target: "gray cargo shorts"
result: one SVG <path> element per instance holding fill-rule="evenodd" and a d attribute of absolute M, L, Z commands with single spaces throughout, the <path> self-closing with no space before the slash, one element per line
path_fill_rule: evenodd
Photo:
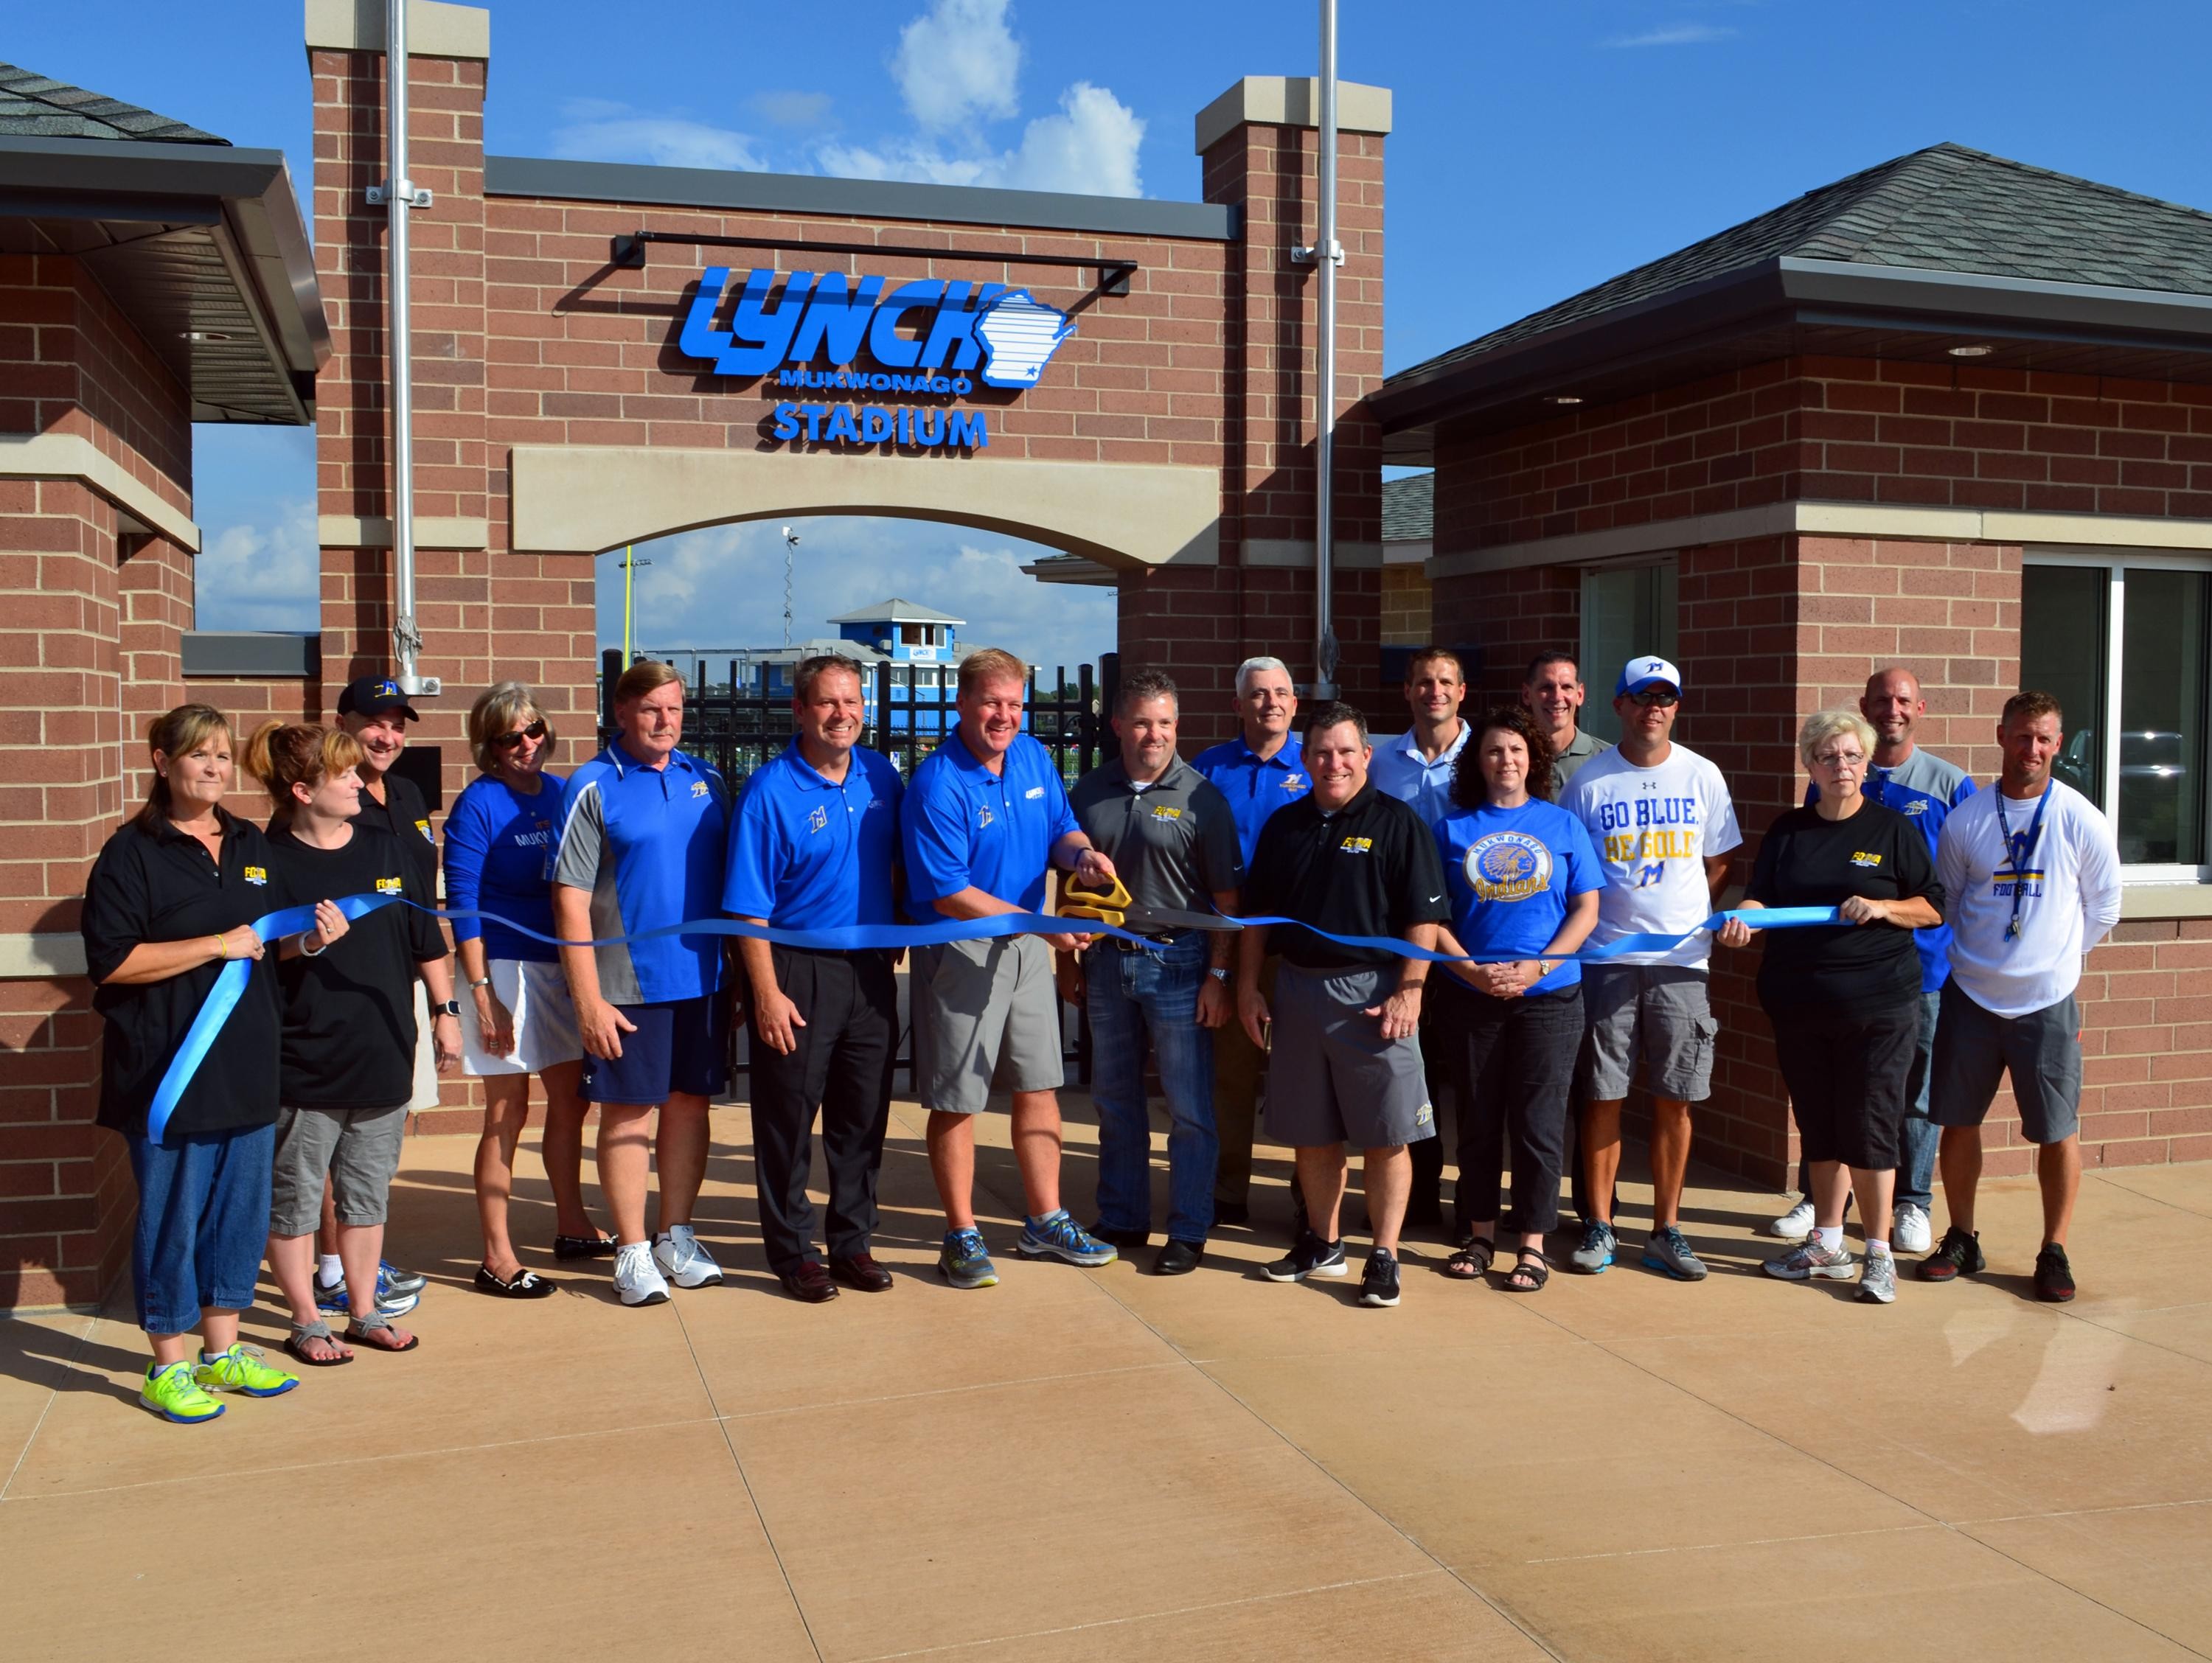
<path fill-rule="evenodd" d="M 399 1164 L 407 1108 L 353 1110 L 285 1106 L 279 1108 L 274 1161 L 270 1234 L 280 1237 L 311 1235 L 320 1224 L 325 1175 L 329 1178 L 337 1220 L 349 1225 L 376 1225 L 386 1221 L 389 1188 Z"/>
<path fill-rule="evenodd" d="M 1931 1065 L 1929 1120 L 1938 1126 L 1980 1126 L 2004 1077 L 2009 1073 L 2025 1138 L 2039 1145 L 2061 1143 L 2079 1130 L 2078 1106 L 2082 1077 L 2080 1010 L 2075 995 L 2017 1017 L 2004 1017 L 1987 1010 L 1966 992 L 1954 978 L 1942 988 Z"/>
<path fill-rule="evenodd" d="M 1052 952 L 1041 937 L 1019 937 L 957 941 L 915 950 L 911 974 L 915 1072 L 925 1108 L 966 1115 L 983 1111 L 994 1083 L 1013 1093 L 1057 1089 L 1063 1083 L 1062 1037 Z"/>
<path fill-rule="evenodd" d="M 1382 1037 L 1380 1019 L 1363 1014 L 1392 992 L 1400 974 L 1395 965 L 1315 973 L 1283 962 L 1278 971 L 1273 1003 L 1264 1125 L 1270 1138 L 1297 1148 L 1348 1143 L 1363 1149 L 1391 1147 L 1432 1138 L 1437 1133 L 1417 1035 L 1388 1041 Z"/>
<path fill-rule="evenodd" d="M 1586 964 L 1583 971 L 1587 1030 L 1582 1063 L 1588 1099 L 1597 1102 L 1625 1099 L 1633 1083 L 1638 1055 L 1645 1061 L 1648 1088 L 1656 1097 L 1687 1103 L 1703 1102 L 1710 1096 L 1717 1021 L 1711 1013 L 1706 970 L 1680 966 Z"/>

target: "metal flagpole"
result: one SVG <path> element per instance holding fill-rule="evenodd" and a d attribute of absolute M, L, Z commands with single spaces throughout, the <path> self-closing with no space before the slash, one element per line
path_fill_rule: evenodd
<path fill-rule="evenodd" d="M 1335 698 L 1339 646 L 1333 624 L 1333 498 L 1335 427 L 1337 268 L 1344 257 L 1336 236 L 1338 150 L 1336 97 L 1336 0 L 1320 0 L 1318 226 L 1314 253 L 1319 281 L 1317 307 L 1316 555 L 1316 676 L 1312 691 L 1315 699 Z"/>
<path fill-rule="evenodd" d="M 418 193 L 408 176 L 408 60 L 406 0 L 386 0 L 388 171 L 381 192 L 389 215 L 388 282 L 392 464 L 392 515 L 396 588 L 392 641 L 398 684 L 409 695 L 436 693 L 439 686 L 419 677 L 416 660 L 422 642 L 416 620 L 416 582 L 412 480 L 411 319 L 410 314 L 409 215 L 416 205 L 428 206 L 428 192 Z"/>

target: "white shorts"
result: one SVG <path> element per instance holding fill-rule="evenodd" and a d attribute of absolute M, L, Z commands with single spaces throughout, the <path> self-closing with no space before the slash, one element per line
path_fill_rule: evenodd
<path fill-rule="evenodd" d="M 492 992 L 512 1015 L 516 1048 L 511 1056 L 496 1056 L 484 1051 L 472 996 L 462 998 L 463 1072 L 470 1077 L 536 1073 L 548 1066 L 580 1059 L 584 1053 L 566 978 L 559 964 L 494 958 L 487 965 Z"/>
<path fill-rule="evenodd" d="M 415 1052 L 413 1094 L 406 1106 L 411 1113 L 439 1108 L 441 1100 L 441 1083 L 435 1065 L 435 1053 L 428 987 L 417 978 L 415 984 L 417 992 L 417 1010 L 415 1016 L 417 1035 Z"/>

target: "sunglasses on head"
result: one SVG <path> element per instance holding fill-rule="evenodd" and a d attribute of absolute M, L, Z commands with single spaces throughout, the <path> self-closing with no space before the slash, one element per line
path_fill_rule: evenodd
<path fill-rule="evenodd" d="M 509 750 L 519 747 L 525 738 L 535 741 L 544 741 L 549 731 L 547 722 L 541 717 L 520 730 L 491 737 L 489 742 L 491 746 L 500 750 Z"/>

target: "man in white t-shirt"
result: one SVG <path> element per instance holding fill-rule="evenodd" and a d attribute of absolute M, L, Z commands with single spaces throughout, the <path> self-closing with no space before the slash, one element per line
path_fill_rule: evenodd
<path fill-rule="evenodd" d="M 2037 1168 L 2044 1209 L 2044 1240 L 2033 1269 L 2037 1296 L 2057 1303 L 2073 1299 L 2076 1289 L 2064 1244 L 2080 1182 L 2081 1013 L 2075 996 L 2086 954 L 2120 918 L 2120 861 L 2111 823 L 2084 796 L 2051 775 L 2063 742 L 2063 712 L 2051 695 L 2024 690 L 2007 701 L 1997 731 L 2004 764 L 1996 789 L 1971 797 L 1951 811 L 1940 835 L 1936 869 L 1950 901 L 1950 979 L 1943 987 L 1933 1058 L 1929 1118 L 1942 1128 L 1939 1159 L 1950 1224 L 1937 1251 L 1918 1266 L 1921 1279 L 1942 1283 L 1985 1268 L 1975 1227 L 1976 1193 L 1982 1167 L 1981 1126 L 2001 1082 L 2009 1074 L 2025 1138 L 2038 1145 Z"/>
<path fill-rule="evenodd" d="M 1680 1280 L 1699 1280 L 1708 1273 L 1678 1227 L 1692 1134 L 1690 1105 L 1709 1096 L 1717 1024 L 1707 998 L 1709 938 L 1697 934 L 1725 885 L 1730 854 L 1742 842 L 1726 783 L 1711 762 L 1670 740 L 1683 684 L 1679 671 L 1664 659 L 1632 659 L 1619 677 L 1613 702 L 1623 737 L 1577 771 L 1560 805 L 1584 822 L 1607 877 L 1590 948 L 1643 933 L 1692 936 L 1668 951 L 1627 954 L 1610 963 L 1586 965 L 1583 980 L 1587 1032 L 1582 1067 L 1589 1097 L 1582 1124 L 1588 1223 L 1569 1263 L 1584 1274 L 1605 1271 L 1617 1255 L 1611 1196 L 1620 1159 L 1620 1114 L 1641 1054 L 1654 1102 L 1650 1153 L 1654 1180 L 1654 1219 L 1641 1263 Z"/>

